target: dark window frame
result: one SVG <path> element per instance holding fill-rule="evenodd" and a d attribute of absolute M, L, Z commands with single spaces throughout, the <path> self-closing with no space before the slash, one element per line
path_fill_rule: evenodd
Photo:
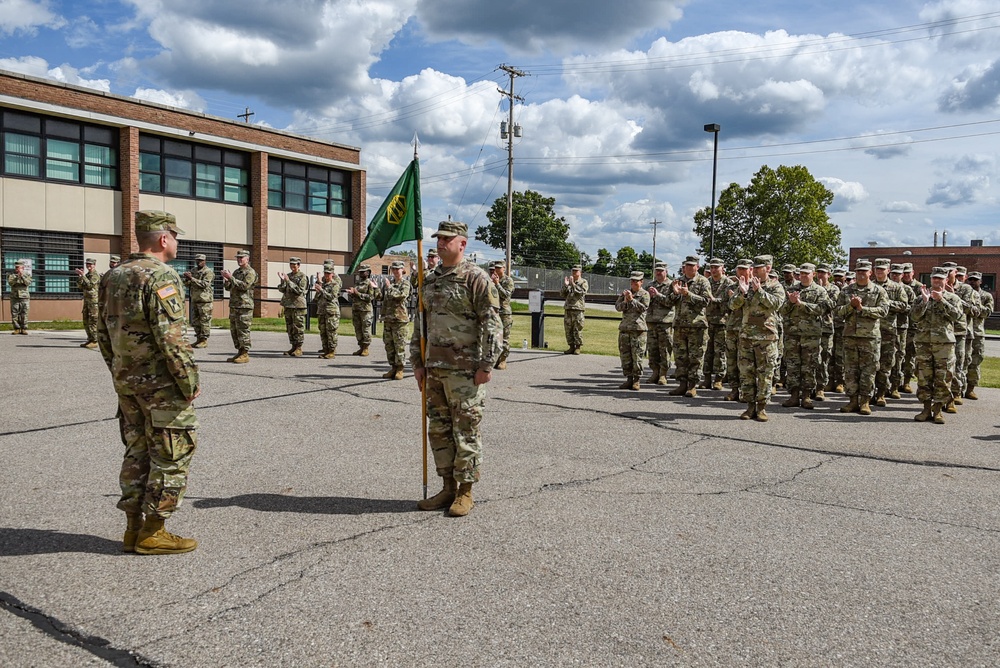
<path fill-rule="evenodd" d="M 246 206 L 250 206 L 250 153 L 144 133 L 140 133 L 139 149 L 140 169 L 140 192 Z M 151 161 L 155 156 L 158 166 L 143 166 L 144 159 Z M 217 179 L 205 177 L 211 169 L 218 169 Z M 235 180 L 230 175 L 233 169 L 239 170 Z M 168 165 L 176 171 L 168 177 Z M 186 170 L 176 170 L 186 162 Z M 185 188 L 177 188 L 182 184 L 186 184 Z M 210 194 L 211 189 L 215 191 L 215 195 Z M 235 198 L 228 197 L 235 192 Z M 210 168 L 205 171 L 198 167 Z"/>
<path fill-rule="evenodd" d="M 215 274 L 213 282 L 213 299 L 218 300 L 224 299 L 223 284 L 221 273 L 224 267 L 224 244 L 213 242 L 190 240 L 178 238 L 178 252 L 176 258 L 168 263 L 181 275 L 196 266 L 195 255 L 202 254 L 206 255 L 206 265 L 213 270 Z"/>
<path fill-rule="evenodd" d="M 269 158 L 268 163 L 268 207 L 275 209 L 351 219 L 351 172 L 322 166 L 308 164 L 277 158 Z M 339 188 L 340 196 L 335 196 L 335 188 Z"/>
<path fill-rule="evenodd" d="M 31 297 L 51 299 L 80 299 L 82 294 L 77 284 L 75 269 L 84 267 L 83 234 L 73 233 L 5 228 L 1 240 L 2 264 L 5 276 L 12 271 L 16 260 L 25 257 L 30 257 L 34 260 L 32 270 L 34 281 L 31 287 Z M 48 264 L 56 265 L 55 259 L 65 257 L 68 266 L 64 269 L 49 268 Z M 68 291 L 52 291 L 48 289 L 63 285 L 68 281 Z M 4 279 L 3 289 L 4 295 L 9 295 L 10 287 Z"/>

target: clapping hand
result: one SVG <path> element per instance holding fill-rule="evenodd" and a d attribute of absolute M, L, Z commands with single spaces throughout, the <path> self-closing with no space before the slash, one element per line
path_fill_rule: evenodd
<path fill-rule="evenodd" d="M 799 295 L 799 291 L 790 291 L 787 296 L 790 303 L 794 304 L 798 304 L 800 302 Z"/>

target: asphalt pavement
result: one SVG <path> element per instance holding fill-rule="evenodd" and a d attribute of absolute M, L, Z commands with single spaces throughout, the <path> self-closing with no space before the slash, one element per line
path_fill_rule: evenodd
<path fill-rule="evenodd" d="M 79 348 L 80 332 L 40 332 L 0 339 L 0 666 L 53 666 L 994 666 L 1000 663 L 1000 390 L 984 389 L 941 426 L 912 421 L 919 408 L 912 394 L 867 417 L 839 414 L 839 394 L 810 411 L 773 407 L 767 424 L 738 420 L 742 406 L 711 390 L 694 399 L 669 397 L 670 386 L 623 392 L 617 358 L 514 350 L 507 371 L 493 374 L 484 422 L 483 480 L 475 486 L 476 507 L 466 519 L 414 510 L 422 491 L 419 394 L 409 371 L 404 382 L 385 381 L 382 342 L 374 341 L 371 358 L 351 357 L 355 342 L 342 338 L 337 359 L 283 358 L 284 335 L 255 332 L 251 363 L 232 366 L 229 333 L 215 330 L 207 349 L 197 351 L 204 390 L 197 404 L 201 427 L 187 498 L 167 528 L 200 541 L 199 549 L 186 555 L 147 557 L 120 553 L 124 516 L 115 508 L 121 452 L 111 379 L 98 353 Z M 431 466 L 431 494 L 439 488 Z"/>

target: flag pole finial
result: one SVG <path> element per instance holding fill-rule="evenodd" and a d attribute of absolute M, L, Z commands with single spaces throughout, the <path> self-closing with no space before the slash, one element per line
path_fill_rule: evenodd
<path fill-rule="evenodd" d="M 418 136 L 415 130 L 411 143 L 414 147 L 414 151 L 413 155 L 414 159 L 418 159 L 418 148 L 420 144 Z"/>

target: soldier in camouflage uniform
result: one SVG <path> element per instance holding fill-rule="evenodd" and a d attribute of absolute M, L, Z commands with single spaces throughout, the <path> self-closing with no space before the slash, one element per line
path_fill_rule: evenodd
<path fill-rule="evenodd" d="M 682 275 L 672 282 L 668 301 L 675 309 L 674 324 L 674 355 L 679 386 L 667 394 L 675 396 L 695 397 L 704 359 L 708 325 L 706 309 L 713 296 L 709 280 L 698 271 L 699 259 L 695 256 L 687 256 L 683 264 Z"/>
<path fill-rule="evenodd" d="M 186 489 L 189 467 L 197 445 L 197 420 L 192 402 L 200 395 L 198 371 L 189 342 L 185 339 L 184 290 L 178 273 L 166 263 L 176 257 L 179 233 L 173 214 L 159 211 L 140 211 L 135 214 L 135 231 L 139 252 L 131 255 L 128 262 L 110 272 L 107 281 L 103 281 L 102 309 L 98 324 L 98 342 L 118 395 L 121 436 L 126 447 L 120 474 L 121 497 L 117 506 L 126 513 L 127 525 L 123 540 L 123 551 L 144 554 L 173 554 L 194 551 L 198 542 L 166 532 L 164 523 L 180 506 Z"/>
<path fill-rule="evenodd" d="M 708 334 L 703 369 L 704 379 L 701 387 L 719 390 L 723 389 L 723 381 L 727 375 L 728 360 L 726 352 L 725 341 L 726 324 L 729 298 L 727 294 L 729 289 L 735 286 L 735 282 L 725 274 L 724 262 L 719 258 L 711 258 L 709 264 L 710 273 L 709 280 L 712 297 L 706 308 L 706 315 L 708 322 Z"/>
<path fill-rule="evenodd" d="M 985 354 L 985 321 L 993 312 L 995 305 L 995 300 L 991 293 L 981 288 L 982 273 L 977 271 L 971 271 L 968 275 L 967 282 L 978 295 L 980 303 L 978 314 L 974 318 L 969 330 L 972 338 L 967 340 L 967 346 L 969 350 L 969 360 L 966 371 L 966 390 L 963 398 L 974 400 L 979 399 L 974 391 L 980 380 L 980 370 Z"/>
<path fill-rule="evenodd" d="M 736 297 L 740 294 L 738 286 L 740 279 L 747 281 L 751 278 L 753 267 L 753 260 L 742 258 L 737 260 L 736 269 L 736 277 L 732 285 L 726 290 L 725 296 L 728 301 L 726 325 L 727 383 L 731 390 L 726 399 L 732 401 L 740 401 L 740 372 L 739 357 L 740 337 L 743 319 L 743 301 L 737 308 L 734 304 Z"/>
<path fill-rule="evenodd" d="M 654 268 L 654 280 L 646 287 L 651 299 L 646 317 L 647 325 L 647 346 L 651 375 L 646 382 L 661 385 L 666 385 L 672 350 L 672 324 L 673 308 L 670 302 L 671 282 L 667 275 L 667 264 L 658 262 Z"/>
<path fill-rule="evenodd" d="M 410 282 L 403 277 L 404 263 L 400 261 L 393 261 L 390 266 L 390 279 L 382 286 L 381 294 L 383 321 L 383 339 L 390 370 L 381 376 L 387 379 L 402 380 L 404 375 L 406 349 L 410 336 L 407 304 L 410 298 L 411 290 Z"/>
<path fill-rule="evenodd" d="M 238 267 L 233 273 L 226 270 L 222 271 L 224 287 L 230 291 L 230 328 L 234 346 L 237 351 L 236 355 L 229 357 L 227 361 L 235 363 L 245 363 L 249 361 L 249 351 L 251 347 L 251 332 L 254 304 L 253 291 L 258 279 L 257 275 L 253 268 L 249 266 L 250 254 L 245 250 L 241 250 L 236 253 Z"/>
<path fill-rule="evenodd" d="M 751 277 L 739 279 L 737 293 L 730 302 L 734 309 L 742 309 L 743 318 L 741 330 L 738 362 L 740 366 L 740 395 L 748 407 L 739 417 L 745 420 L 755 419 L 764 422 L 768 421 L 766 407 L 773 389 L 773 378 L 778 361 L 778 311 L 785 299 L 784 290 L 776 279 L 769 276 L 773 260 L 769 254 L 754 257 Z"/>
<path fill-rule="evenodd" d="M 784 325 L 784 354 L 787 384 L 791 395 L 781 406 L 788 407 L 799 407 L 810 409 L 814 407 L 812 397 L 817 388 L 823 388 L 819 381 L 822 361 L 821 354 L 824 318 L 832 307 L 826 289 L 814 281 L 815 265 L 806 262 L 798 268 L 799 279 L 797 290 L 788 291 L 786 300 L 779 309 Z"/>
<path fill-rule="evenodd" d="M 205 348 L 210 335 L 214 303 L 214 271 L 207 264 L 207 258 L 203 253 L 195 256 L 196 266 L 194 270 L 183 273 L 184 283 L 190 295 L 192 316 L 191 318 L 192 326 L 195 331 L 196 340 L 192 348 Z"/>
<path fill-rule="evenodd" d="M 28 335 L 28 316 L 30 308 L 30 288 L 33 282 L 33 276 L 26 271 L 24 260 L 16 260 L 15 265 L 15 271 L 7 276 L 7 282 L 10 287 L 11 315 L 13 328 L 12 335 Z"/>
<path fill-rule="evenodd" d="M 354 286 L 347 290 L 352 302 L 352 320 L 359 349 L 352 354 L 356 356 L 368 356 L 372 335 L 371 331 L 373 320 L 373 303 L 380 292 L 377 284 L 372 280 L 370 267 L 366 264 L 361 264 L 354 276 Z"/>
<path fill-rule="evenodd" d="M 911 393 L 910 381 L 913 376 L 915 359 L 915 348 L 914 339 L 916 335 L 915 326 L 912 322 L 912 318 L 908 315 L 907 319 L 911 323 L 901 365 L 900 386 L 898 390 L 902 393 Z M 915 299 L 922 294 L 921 288 L 925 286 L 913 278 L 913 263 L 902 263 L 901 283 L 908 288 Z"/>
<path fill-rule="evenodd" d="M 778 350 L 779 362 L 775 371 L 774 384 L 777 387 L 787 387 L 786 379 L 787 373 L 784 358 L 784 323 L 781 315 L 779 312 L 777 321 L 778 327 Z M 798 267 L 793 264 L 785 264 L 782 268 L 780 278 L 776 276 L 786 294 L 791 291 L 798 289 L 798 282 L 796 275 Z"/>
<path fill-rule="evenodd" d="M 510 350 L 510 339 L 513 319 L 512 314 L 511 299 L 515 286 L 513 279 L 506 275 L 506 264 L 502 261 L 493 262 L 490 277 L 498 291 L 500 302 L 499 314 L 503 327 L 503 340 L 501 354 L 497 360 L 495 368 L 499 370 L 506 370 L 506 363 Z"/>
<path fill-rule="evenodd" d="M 955 294 L 944 289 L 949 271 L 942 267 L 935 267 L 932 272 L 931 289 L 921 286 L 921 293 L 911 306 L 911 317 L 918 326 L 915 333 L 917 388 L 918 399 L 923 403 L 923 409 L 914 419 L 923 422 L 932 418 L 935 423 L 944 424 L 942 412 L 943 405 L 951 399 L 951 379 L 955 353 L 955 341 L 954 325 L 962 318 L 962 302 Z"/>
<path fill-rule="evenodd" d="M 315 298 L 322 349 L 318 356 L 323 359 L 333 359 L 336 352 L 340 319 L 340 311 L 339 296 L 342 286 L 342 282 L 335 272 L 335 265 L 332 260 L 328 260 L 324 262 L 322 274 L 318 273 L 315 286 L 316 294 Z"/>
<path fill-rule="evenodd" d="M 90 349 L 97 349 L 97 325 L 99 306 L 99 295 L 101 280 L 101 275 L 96 270 L 96 259 L 87 257 L 85 261 L 86 270 L 77 268 L 74 272 L 78 275 L 77 284 L 83 295 L 82 319 L 87 338 L 86 342 L 79 346 Z"/>
<path fill-rule="evenodd" d="M 565 300 L 564 305 L 564 330 L 568 348 L 564 353 L 568 354 L 579 354 L 582 347 L 582 332 L 584 328 L 586 303 L 585 299 L 589 289 L 588 281 L 582 278 L 582 265 L 576 265 L 571 268 L 571 276 L 564 278 L 564 284 L 560 293 Z"/>
<path fill-rule="evenodd" d="M 642 288 L 643 272 L 632 272 L 630 276 L 630 289 L 624 291 L 617 297 L 615 309 L 623 314 L 619 327 L 618 345 L 623 374 L 627 379 L 618 389 L 639 390 L 642 370 L 642 359 L 646 348 L 647 334 L 646 314 L 650 304 L 650 294 Z"/>
<path fill-rule="evenodd" d="M 871 263 L 866 260 L 858 260 L 855 269 L 856 281 L 842 289 L 836 310 L 845 318 L 844 339 L 845 377 L 845 390 L 850 402 L 840 408 L 841 413 L 858 412 L 863 415 L 871 415 L 869 402 L 874 390 L 876 373 L 878 369 L 881 337 L 879 328 L 880 322 L 889 312 L 888 297 L 884 289 L 870 281 Z"/>
<path fill-rule="evenodd" d="M 817 388 L 812 397 L 818 401 L 823 401 L 831 380 L 830 373 L 834 352 L 834 338 L 835 332 L 833 311 L 839 297 L 840 289 L 837 285 L 830 281 L 831 269 L 828 264 L 819 264 L 816 268 L 816 282 L 827 291 L 829 302 L 829 307 L 823 318 L 821 342 L 821 361 L 817 376 Z"/>
<path fill-rule="evenodd" d="M 889 379 L 889 398 L 901 399 L 900 391 L 902 387 L 902 372 L 903 362 L 909 342 L 910 317 L 909 312 L 916 295 L 911 287 L 902 283 L 903 264 L 897 263 L 890 266 L 889 279 L 902 287 L 907 307 L 905 312 L 897 314 L 896 327 L 898 346 L 893 367 Z"/>
<path fill-rule="evenodd" d="M 448 507 L 451 516 L 465 516 L 473 509 L 472 485 L 480 480 L 482 446 L 479 428 L 486 396 L 485 388 L 500 352 L 502 336 L 502 324 L 498 315 L 499 295 L 496 287 L 482 269 L 464 259 L 468 235 L 467 224 L 449 220 L 441 222 L 436 233 L 441 264 L 425 278 L 422 297 L 423 309 L 410 345 L 410 359 L 418 385 L 425 392 L 428 418 L 428 437 L 438 475 L 443 478 L 443 489 L 437 494 L 416 504 L 420 510 L 435 510 Z M 421 355 L 420 332 L 423 328 L 426 337 L 425 356 Z"/>
<path fill-rule="evenodd" d="M 279 282 L 277 289 L 282 295 L 280 304 L 283 310 L 287 334 L 290 342 L 290 349 L 282 354 L 288 356 L 301 357 L 303 353 L 302 349 L 305 333 L 306 299 L 309 286 L 308 278 L 304 272 L 300 271 L 301 261 L 299 257 L 289 257 L 290 273 L 278 272 Z"/>
<path fill-rule="evenodd" d="M 952 391 L 952 397 L 947 403 L 944 410 L 948 413 L 957 413 L 956 405 L 962 405 L 966 385 L 965 372 L 968 355 L 966 341 L 969 323 L 979 314 L 980 306 L 978 295 L 971 287 L 964 282 L 966 269 L 953 262 L 947 262 L 942 266 L 949 270 L 949 276 L 945 286 L 946 291 L 953 292 L 962 300 L 963 310 L 963 316 L 955 325 L 955 357 L 951 387 Z"/>
<path fill-rule="evenodd" d="M 880 320 L 880 353 L 875 382 L 875 405 L 883 408 L 886 404 L 886 396 L 895 392 L 898 399 L 899 395 L 896 389 L 899 381 L 893 382 L 893 372 L 899 347 L 899 334 L 897 323 L 900 315 L 908 313 L 911 302 L 907 298 L 909 293 L 902 285 L 889 279 L 891 260 L 886 258 L 876 258 L 874 265 L 874 283 L 885 290 L 888 300 L 888 313 Z"/>

